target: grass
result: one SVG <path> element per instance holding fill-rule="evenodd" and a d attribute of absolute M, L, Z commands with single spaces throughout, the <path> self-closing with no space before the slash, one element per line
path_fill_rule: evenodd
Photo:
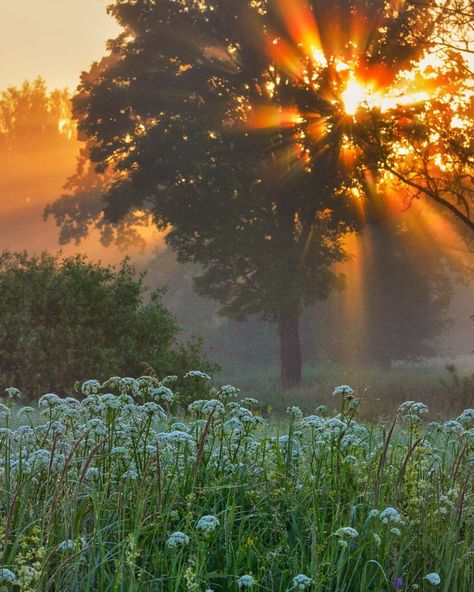
<path fill-rule="evenodd" d="M 161 383 L 156 379 L 111 379 L 103 385 L 93 380 L 84 384 L 82 401 L 48 395 L 39 400 L 39 408 L 13 409 L 13 401 L 4 401 L 0 414 L 4 425 L 0 433 L 0 541 L 1 545 L 0 590 L 16 592 L 55 592 L 230 591 L 246 590 L 283 592 L 305 589 L 315 592 L 378 592 L 409 591 L 472 592 L 474 579 L 473 413 L 467 411 L 458 421 L 435 424 L 424 421 L 424 405 L 405 405 L 390 424 L 358 422 L 359 400 L 347 389 L 341 389 L 331 402 L 339 408 L 334 417 L 321 408 L 305 419 L 297 407 L 290 408 L 284 420 L 263 420 L 258 402 L 244 398 L 233 388 L 208 389 L 207 398 L 193 403 L 185 415 L 179 404 L 207 378 L 199 374 L 186 377 L 190 388 L 174 395 L 172 376 Z"/>
<path fill-rule="evenodd" d="M 444 360 L 440 359 L 416 364 L 395 365 L 384 368 L 327 364 L 316 366 L 305 366 L 303 383 L 300 387 L 285 390 L 281 388 L 278 377 L 280 372 L 277 367 L 258 367 L 236 368 L 229 364 L 223 366 L 220 375 L 223 379 L 240 385 L 243 391 L 255 394 L 263 404 L 269 405 L 274 412 L 281 415 L 289 405 L 298 404 L 304 412 L 309 413 L 320 404 L 331 404 L 331 394 L 336 385 L 343 383 L 349 384 L 355 388 L 361 397 L 360 416 L 368 420 L 378 420 L 392 417 L 396 412 L 400 404 L 407 400 L 415 398 L 429 404 L 433 416 L 439 419 L 459 414 L 465 407 L 474 406 L 474 374 L 469 367 L 457 366 Z"/>

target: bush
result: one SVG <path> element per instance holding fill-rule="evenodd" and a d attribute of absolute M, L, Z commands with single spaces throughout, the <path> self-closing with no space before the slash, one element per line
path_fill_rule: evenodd
<path fill-rule="evenodd" d="M 82 380 L 89 376 L 106 377 L 118 372 L 123 375 L 136 375 L 140 373 L 139 363 L 145 361 L 162 374 L 186 371 L 196 367 L 213 369 L 202 357 L 200 341 L 196 340 L 183 345 L 177 342 L 178 325 L 161 301 L 163 290 L 155 290 L 145 304 L 144 297 L 143 275 L 137 278 L 134 268 L 125 259 L 117 268 L 90 262 L 82 255 L 64 258 L 44 253 L 38 256 L 4 251 L 0 256 L 0 387 L 14 385 L 30 395 L 46 391 L 62 391 L 71 387 L 76 379 Z"/>

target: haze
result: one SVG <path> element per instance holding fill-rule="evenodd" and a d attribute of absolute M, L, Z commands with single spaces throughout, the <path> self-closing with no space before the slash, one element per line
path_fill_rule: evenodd
<path fill-rule="evenodd" d="M 26 79 L 32 79 L 40 75 L 45 78 L 50 88 L 59 88 L 68 87 L 72 90 L 78 85 L 80 72 L 104 54 L 106 40 L 116 35 L 120 28 L 106 12 L 107 2 L 99 0 L 24 0 L 20 2 L 7 2 L 3 0 L 0 4 L 0 21 L 4 25 L 0 39 L 0 88 L 20 84 Z"/>

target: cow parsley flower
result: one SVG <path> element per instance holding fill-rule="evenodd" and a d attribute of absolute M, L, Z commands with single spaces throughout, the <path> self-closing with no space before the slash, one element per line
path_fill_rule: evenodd
<path fill-rule="evenodd" d="M 7 419 L 11 418 L 11 410 L 5 405 L 1 403 L 0 404 L 0 418 L 4 418 Z"/>
<path fill-rule="evenodd" d="M 151 397 L 155 400 L 162 400 L 168 403 L 173 403 L 174 399 L 175 399 L 175 395 L 171 389 L 163 385 L 155 388 L 151 391 Z"/>
<path fill-rule="evenodd" d="M 121 405 L 120 399 L 113 394 L 111 393 L 102 394 L 99 398 L 100 403 L 103 407 L 105 409 L 119 409 Z"/>
<path fill-rule="evenodd" d="M 423 403 L 410 400 L 406 401 L 400 405 L 398 411 L 401 413 L 407 413 L 410 415 L 420 415 L 428 413 L 429 411 L 428 407 Z"/>
<path fill-rule="evenodd" d="M 458 417 L 456 421 L 457 421 L 464 426 L 462 427 L 469 427 L 473 422 L 474 424 L 474 409 L 465 409 L 462 414 Z"/>
<path fill-rule="evenodd" d="M 27 418 L 35 413 L 35 409 L 30 406 L 21 407 L 17 414 L 18 419 L 19 418 Z"/>
<path fill-rule="evenodd" d="M 0 582 L 4 582 L 11 583 L 15 581 L 16 579 L 16 575 L 10 570 L 6 568 L 1 568 L 0 571 Z"/>
<path fill-rule="evenodd" d="M 175 444 L 186 443 L 190 444 L 194 444 L 194 441 L 191 435 L 183 431 L 177 430 L 173 430 L 175 431 L 160 433 L 157 438 L 162 441 Z"/>
<path fill-rule="evenodd" d="M 189 428 L 188 425 L 183 422 L 177 422 L 175 423 L 174 423 L 170 426 L 171 430 L 172 431 L 189 432 Z"/>
<path fill-rule="evenodd" d="M 303 574 L 298 574 L 300 575 L 295 576 L 292 581 L 293 585 L 293 588 L 297 590 L 303 590 L 309 587 L 314 583 L 312 579 L 307 576 Z"/>
<path fill-rule="evenodd" d="M 111 453 L 112 455 L 121 456 L 128 456 L 128 451 L 125 447 L 121 446 L 116 446 L 111 449 Z"/>
<path fill-rule="evenodd" d="M 217 517 L 210 515 L 205 515 L 200 518 L 197 523 L 196 528 L 205 532 L 212 532 L 218 527 L 220 523 Z"/>
<path fill-rule="evenodd" d="M 13 387 L 7 387 L 5 390 L 7 394 L 8 399 L 13 400 L 18 400 L 22 398 L 23 398 L 22 392 L 17 388 Z"/>
<path fill-rule="evenodd" d="M 184 379 L 189 378 L 195 378 L 200 379 L 205 381 L 209 381 L 212 380 L 211 375 L 210 377 L 207 373 L 197 370 L 191 370 L 184 375 Z"/>
<path fill-rule="evenodd" d="M 352 539 L 356 538 L 360 535 L 359 534 L 357 530 L 351 527 L 340 527 L 335 533 L 337 536 L 342 537 L 346 536 L 347 537 Z"/>
<path fill-rule="evenodd" d="M 286 409 L 286 413 L 292 417 L 295 418 L 300 418 L 304 415 L 303 414 L 301 410 L 298 406 L 291 406 Z"/>
<path fill-rule="evenodd" d="M 243 399 L 242 398 L 241 403 L 242 405 L 248 407 L 254 407 L 259 405 L 259 401 L 255 398 L 251 397 L 247 397 Z"/>
<path fill-rule="evenodd" d="M 93 380 L 88 380 L 83 383 L 81 389 L 82 393 L 86 396 L 96 394 L 101 390 L 102 386 L 100 382 L 98 380 L 92 379 Z"/>
<path fill-rule="evenodd" d="M 403 523 L 400 515 L 397 510 L 392 507 L 388 507 L 380 513 L 379 517 L 383 524 L 387 524 L 390 522 L 401 524 Z"/>
<path fill-rule="evenodd" d="M 241 390 L 232 385 L 225 385 L 220 388 L 220 392 L 222 396 L 226 397 L 237 396 L 240 391 Z"/>
<path fill-rule="evenodd" d="M 141 407 L 141 409 L 147 416 L 158 419 L 166 419 L 166 414 L 161 406 L 154 402 L 150 401 L 145 403 Z"/>
<path fill-rule="evenodd" d="M 61 542 L 58 546 L 58 550 L 61 551 L 74 550 L 76 547 L 76 543 L 74 540 L 68 539 Z"/>
<path fill-rule="evenodd" d="M 244 428 L 244 424 L 236 417 L 232 417 L 222 425 L 227 432 L 234 432 L 234 435 L 238 435 L 242 432 Z"/>
<path fill-rule="evenodd" d="M 53 393 L 49 393 L 40 397 L 38 401 L 38 407 L 43 408 L 51 408 L 57 405 L 60 405 L 62 402 L 61 398 L 57 395 Z"/>
<path fill-rule="evenodd" d="M 317 429 L 323 427 L 325 423 L 324 419 L 316 415 L 311 415 L 306 417 L 301 420 L 300 424 L 302 428 L 306 428 Z"/>
<path fill-rule="evenodd" d="M 96 467 L 89 467 L 85 473 L 85 477 L 87 480 L 91 480 L 98 479 L 100 475 L 99 469 Z"/>
<path fill-rule="evenodd" d="M 87 421 L 85 425 L 85 430 L 90 432 L 91 435 L 101 436 L 105 436 L 107 432 L 106 426 L 102 419 L 94 418 Z"/>
<path fill-rule="evenodd" d="M 455 420 L 446 420 L 442 425 L 442 429 L 444 433 L 449 434 L 456 434 L 460 435 L 464 432 L 464 428 L 462 424 L 459 422 Z"/>
<path fill-rule="evenodd" d="M 413 413 L 420 415 L 429 413 L 429 409 L 428 409 L 427 405 L 421 402 L 415 402 L 411 407 L 410 411 Z"/>
<path fill-rule="evenodd" d="M 421 417 L 415 414 L 407 414 L 403 416 L 403 422 L 409 424 L 417 424 L 421 422 Z"/>
<path fill-rule="evenodd" d="M 246 588 L 250 588 L 254 586 L 255 582 L 254 578 L 250 575 L 247 574 L 240 577 L 237 583 L 238 583 L 238 587 L 241 589 Z"/>
<path fill-rule="evenodd" d="M 343 396 L 353 395 L 354 391 L 350 386 L 346 385 L 339 385 L 341 386 L 336 387 L 332 393 L 332 396 L 338 396 L 342 395 Z"/>
<path fill-rule="evenodd" d="M 171 384 L 175 383 L 178 379 L 178 376 L 176 375 L 169 375 L 165 377 L 161 381 L 163 385 Z"/>
<path fill-rule="evenodd" d="M 122 394 L 140 395 L 140 389 L 138 381 L 134 378 L 130 377 L 125 377 L 120 379 L 119 385 L 119 389 Z"/>
<path fill-rule="evenodd" d="M 166 542 L 166 546 L 171 548 L 175 548 L 179 546 L 184 546 L 189 544 L 189 537 L 184 533 L 179 531 L 175 531 L 177 532 L 172 533 Z"/>
<path fill-rule="evenodd" d="M 45 467 L 45 466 L 49 465 L 50 461 L 50 451 L 43 449 L 38 449 L 31 454 L 29 459 L 32 465 Z"/>
<path fill-rule="evenodd" d="M 431 584 L 435 586 L 439 585 L 441 583 L 441 579 L 438 573 L 434 572 L 428 574 L 423 578 L 425 579 Z"/>

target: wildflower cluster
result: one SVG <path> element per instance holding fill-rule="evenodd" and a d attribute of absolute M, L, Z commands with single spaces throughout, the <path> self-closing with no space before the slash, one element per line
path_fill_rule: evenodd
<path fill-rule="evenodd" d="M 103 383 L 96 380 L 85 381 L 77 398 L 48 392 L 34 405 L 15 408 L 19 396 L 15 389 L 8 389 L 0 408 L 0 537 L 4 551 L 0 572 L 0 589 L 24 592 L 46 589 L 53 575 L 57 589 L 108 589 L 113 576 L 115 589 L 205 590 L 272 589 L 284 590 L 349 589 L 350 582 L 371 582 L 372 589 L 386 589 L 386 582 L 392 582 L 395 590 L 438 587 L 447 573 L 454 590 L 468 592 L 474 577 L 472 565 L 474 504 L 472 495 L 474 410 L 468 408 L 456 419 L 425 427 L 423 417 L 429 412 L 424 404 L 409 401 L 400 407 L 400 427 L 389 433 L 385 426 L 365 425 L 357 420 L 357 400 L 347 384 L 335 389 L 339 411 L 331 417 L 322 406 L 306 417 L 298 407 L 288 407 L 284 431 L 258 414 L 258 400 L 241 396 L 236 386 L 207 387 L 209 397 L 195 400 L 179 410 L 179 400 L 188 401 L 188 393 L 174 393 L 178 379 L 113 377 Z M 182 379 L 196 393 L 196 382 L 210 384 L 210 376 L 195 370 Z M 456 553 L 443 555 L 447 540 L 455 541 Z M 427 566 L 426 559 L 445 556 L 444 562 Z"/>

